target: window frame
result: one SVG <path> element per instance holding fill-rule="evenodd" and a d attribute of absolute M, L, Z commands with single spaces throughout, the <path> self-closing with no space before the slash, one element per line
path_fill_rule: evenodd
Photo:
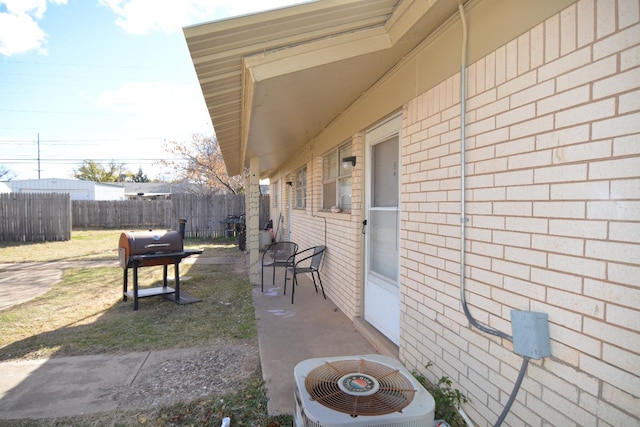
<path fill-rule="evenodd" d="M 306 209 L 307 201 L 307 166 L 305 165 L 295 171 L 295 186 L 294 195 L 295 193 L 294 202 L 294 209 Z"/>
<path fill-rule="evenodd" d="M 334 149 L 322 156 L 322 196 L 321 200 L 322 206 L 322 210 L 326 211 L 330 211 L 334 206 L 340 208 L 342 212 L 348 213 L 351 212 L 352 204 L 345 206 L 341 203 L 341 184 L 347 181 L 352 181 L 352 176 L 353 166 L 351 163 L 343 164 L 342 157 L 349 157 L 353 155 L 353 145 L 351 141 L 346 141 L 338 146 Z M 335 199 L 331 202 L 331 206 L 325 205 L 325 193 L 327 185 L 335 185 L 333 193 Z M 326 161 L 331 158 L 335 158 L 336 164 L 333 165 L 337 171 L 335 176 L 326 177 L 327 169 Z M 351 189 L 350 201 L 352 196 L 352 191 Z"/>

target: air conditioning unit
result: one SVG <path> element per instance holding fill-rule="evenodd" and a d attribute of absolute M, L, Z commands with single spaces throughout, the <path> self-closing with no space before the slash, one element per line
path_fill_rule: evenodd
<path fill-rule="evenodd" d="M 434 399 L 400 362 L 390 357 L 379 355 L 352 356 L 309 359 L 298 363 L 294 369 L 295 383 L 295 422 L 297 427 L 373 427 L 377 426 L 392 427 L 433 427 L 435 404 Z"/>

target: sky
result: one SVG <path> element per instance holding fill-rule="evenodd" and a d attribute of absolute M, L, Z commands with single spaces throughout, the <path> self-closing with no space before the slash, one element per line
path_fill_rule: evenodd
<path fill-rule="evenodd" d="M 140 169 L 151 179 L 170 178 L 172 173 L 158 164 L 160 159 L 173 159 L 164 147 L 167 141 L 189 142 L 194 133 L 213 136 L 214 132 L 182 31 L 183 27 L 305 2 L 300 0 L 0 0 L 0 168 L 10 171 L 3 179 L 71 178 L 86 159 L 108 166 L 112 161 L 135 173 Z"/>

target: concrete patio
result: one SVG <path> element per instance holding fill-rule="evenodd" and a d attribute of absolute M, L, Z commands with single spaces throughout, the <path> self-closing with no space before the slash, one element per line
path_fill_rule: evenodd
<path fill-rule="evenodd" d="M 397 348 L 385 338 L 363 322 L 358 320 L 353 322 L 346 316 L 328 299 L 324 300 L 321 293 L 316 293 L 310 278 L 305 276 L 299 276 L 299 283 L 295 295 L 295 303 L 291 304 L 290 283 L 287 288 L 287 295 L 283 295 L 281 267 L 276 275 L 276 286 L 265 286 L 264 292 L 254 285 L 253 294 L 263 376 L 266 383 L 269 415 L 294 414 L 294 368 L 297 363 L 311 358 L 372 354 L 382 354 L 397 357 Z M 271 274 L 264 275 L 271 280 Z"/>

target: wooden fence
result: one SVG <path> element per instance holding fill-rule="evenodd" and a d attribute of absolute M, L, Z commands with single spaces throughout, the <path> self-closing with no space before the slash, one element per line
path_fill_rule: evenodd
<path fill-rule="evenodd" d="M 108 229 L 118 228 L 127 229 L 154 228 L 171 228 L 171 201 L 165 200 L 129 200 L 125 201 L 72 201 L 72 224 L 75 229 L 91 228 Z"/>
<path fill-rule="evenodd" d="M 131 229 L 160 228 L 178 230 L 180 219 L 186 219 L 185 232 L 185 237 L 201 237 L 205 238 L 226 236 L 229 226 L 223 221 L 231 216 L 237 216 L 245 213 L 245 199 L 243 195 L 211 195 L 173 194 L 170 200 L 139 200 L 117 201 L 73 201 L 73 228 L 108 228 Z M 266 224 L 269 217 L 269 195 L 262 195 L 260 203 L 261 210 L 260 217 L 260 225 Z"/>
<path fill-rule="evenodd" d="M 71 229 L 121 229 L 125 230 L 155 228 L 179 230 L 179 219 L 186 219 L 185 237 L 197 237 L 206 238 L 227 236 L 230 225 L 224 222 L 229 216 L 237 216 L 245 213 L 245 199 L 243 195 L 212 195 L 176 194 L 169 200 L 86 201 L 70 201 L 70 194 L 42 193 L 9 193 L 0 195 L 0 241 L 52 241 L 69 240 L 71 236 Z M 262 195 L 260 202 L 260 226 L 264 227 L 269 217 L 269 195 Z"/>
<path fill-rule="evenodd" d="M 71 203 L 70 194 L 62 193 L 5 193 L 0 195 L 0 241 L 19 242 L 62 241 L 70 240 L 72 227 Z"/>

